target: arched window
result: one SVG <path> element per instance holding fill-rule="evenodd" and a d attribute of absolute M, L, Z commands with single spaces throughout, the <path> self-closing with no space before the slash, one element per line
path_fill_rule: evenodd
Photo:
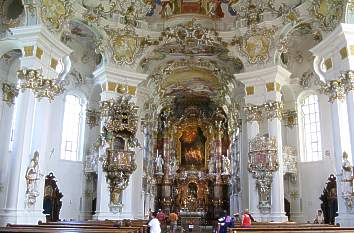
<path fill-rule="evenodd" d="M 84 129 L 84 121 L 86 104 L 78 97 L 74 95 L 67 95 L 65 98 L 65 102 L 64 115 L 62 136 L 61 149 L 61 159 L 71 160 L 78 161 L 82 159 L 82 153 Z"/>
<path fill-rule="evenodd" d="M 310 95 L 302 100 L 301 105 L 302 132 L 303 140 L 303 151 L 301 160 L 304 162 L 311 161 L 317 161 L 322 159 L 322 147 L 321 136 L 320 121 L 318 99 L 318 95 Z"/>

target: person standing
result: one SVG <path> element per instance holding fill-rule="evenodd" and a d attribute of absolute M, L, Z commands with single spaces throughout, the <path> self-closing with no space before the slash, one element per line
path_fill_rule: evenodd
<path fill-rule="evenodd" d="M 161 233 L 161 229 L 159 220 L 155 217 L 157 216 L 156 212 L 153 212 L 152 214 L 152 218 L 149 222 L 148 225 L 150 228 L 150 233 Z"/>
<path fill-rule="evenodd" d="M 217 220 L 218 222 L 218 233 L 225 233 L 227 232 L 226 219 L 226 211 L 224 211 Z"/>
<path fill-rule="evenodd" d="M 156 217 L 159 221 L 161 226 L 161 231 L 164 232 L 165 232 L 167 227 L 166 220 L 166 216 L 164 212 L 160 209 L 159 210 L 156 216 Z"/>
<path fill-rule="evenodd" d="M 170 224 L 170 229 L 171 233 L 175 233 L 177 229 L 177 226 L 178 216 L 175 212 L 171 212 L 169 216 Z"/>
<path fill-rule="evenodd" d="M 242 214 L 241 227 L 247 228 L 251 227 L 251 218 L 249 214 L 249 210 L 247 209 L 245 209 L 244 212 L 243 216 Z"/>

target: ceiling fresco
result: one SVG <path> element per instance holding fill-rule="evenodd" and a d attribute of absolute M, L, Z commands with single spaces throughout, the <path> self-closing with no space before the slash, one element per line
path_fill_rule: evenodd
<path fill-rule="evenodd" d="M 220 87 L 219 80 L 215 77 L 209 74 L 205 71 L 187 70 L 188 71 L 178 72 L 170 75 L 167 79 L 163 81 L 162 86 L 164 96 L 174 96 L 176 97 L 189 95 L 194 96 L 210 97 L 215 95 L 217 91 Z"/>

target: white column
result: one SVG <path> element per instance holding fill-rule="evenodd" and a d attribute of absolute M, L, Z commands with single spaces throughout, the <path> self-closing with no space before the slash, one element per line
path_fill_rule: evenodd
<path fill-rule="evenodd" d="M 282 128 L 280 119 L 276 118 L 268 119 L 268 129 L 269 137 L 276 139 L 277 147 L 277 154 L 278 158 L 279 166 L 278 170 L 273 173 L 273 178 L 271 194 L 271 209 L 270 220 L 272 221 L 283 222 L 288 220 L 285 215 L 284 208 L 284 180 L 283 175 L 284 177 L 283 166 L 283 153 L 282 149 L 283 145 L 282 140 Z"/>
<path fill-rule="evenodd" d="M 336 99 L 331 105 L 332 122 L 333 134 L 333 139 L 335 159 L 337 175 L 337 190 L 338 212 L 338 217 L 336 217 L 336 223 L 338 223 L 342 226 L 354 226 L 354 219 L 351 210 L 347 209 L 342 193 L 342 161 L 342 155 L 345 150 L 349 155 L 348 160 L 352 162 L 352 157 L 350 139 L 350 134 L 348 126 L 349 125 L 348 118 L 347 107 L 346 102 Z"/>
<path fill-rule="evenodd" d="M 347 100 L 347 104 L 348 118 L 350 134 L 351 153 L 352 157 L 351 164 L 354 165 L 354 157 L 352 153 L 354 152 L 354 90 L 352 90 L 348 92 L 346 100 Z"/>
<path fill-rule="evenodd" d="M 249 191 L 249 210 L 254 218 L 255 218 L 255 220 L 259 221 L 261 217 L 261 214 L 258 207 L 259 201 L 258 188 L 257 190 L 256 184 L 256 180 L 257 179 L 253 178 L 253 174 L 247 171 L 248 175 Z M 249 142 L 256 137 L 259 133 L 259 123 L 256 121 L 248 121 L 247 124 L 248 142 Z M 248 155 L 247 154 L 246 159 L 248 159 Z"/>

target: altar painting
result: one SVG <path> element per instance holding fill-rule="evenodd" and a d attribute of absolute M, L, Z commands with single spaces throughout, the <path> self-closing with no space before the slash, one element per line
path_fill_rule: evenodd
<path fill-rule="evenodd" d="M 203 133 L 202 129 L 199 127 L 195 128 L 191 128 L 184 130 L 181 137 L 179 138 L 181 150 L 181 165 L 185 167 L 191 167 L 200 168 L 204 166 L 205 162 L 205 146 L 206 138 Z"/>

